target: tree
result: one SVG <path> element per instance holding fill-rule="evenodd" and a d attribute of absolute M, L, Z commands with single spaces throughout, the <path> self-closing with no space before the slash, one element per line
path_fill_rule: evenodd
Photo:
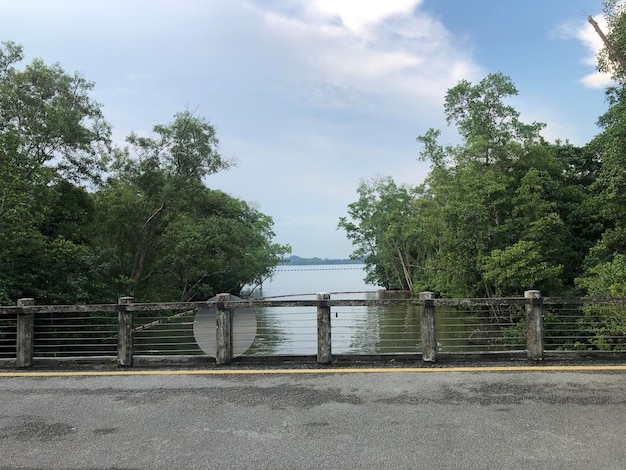
<path fill-rule="evenodd" d="M 176 287 L 182 301 L 205 299 L 222 292 L 238 294 L 246 284 L 256 285 L 261 283 L 272 275 L 275 267 L 290 250 L 287 246 L 276 244 L 271 241 L 274 236 L 271 218 L 261 213 L 243 201 L 238 200 L 220 191 L 206 190 L 207 201 L 212 201 L 217 210 L 208 211 L 201 217 L 189 214 L 182 214 L 170 223 L 163 234 L 162 244 L 164 252 L 161 260 L 167 275 L 160 280 Z"/>
<path fill-rule="evenodd" d="M 463 140 L 460 145 L 443 147 L 436 142 L 440 132 L 432 130 L 417 138 L 424 146 L 420 159 L 431 161 L 432 165 L 426 184 L 438 218 L 442 221 L 437 280 L 438 290 L 451 295 L 471 296 L 516 295 L 530 287 L 554 293 L 573 288 L 574 277 L 582 272 L 582 259 L 601 233 L 601 222 L 589 201 L 592 190 L 588 188 L 598 175 L 598 165 L 587 150 L 575 148 L 567 143 L 548 144 L 541 136 L 542 123 L 526 124 L 520 121 L 518 112 L 505 101 L 518 92 L 509 78 L 501 74 L 490 74 L 475 86 L 464 80 L 447 92 L 444 108 L 448 121 L 456 125 Z M 541 266 L 540 273 L 533 271 Z"/>
<path fill-rule="evenodd" d="M 99 238 L 102 250 L 111 253 L 115 261 L 110 276 L 126 285 L 127 292 L 142 300 L 189 300 L 209 297 L 221 291 L 237 294 L 244 284 L 257 282 L 266 277 L 290 250 L 288 246 L 271 243 L 273 220 L 247 204 L 218 191 L 211 191 L 204 185 L 203 178 L 231 166 L 233 162 L 224 160 L 218 152 L 218 141 L 213 127 L 205 120 L 186 112 L 176 114 L 171 124 L 154 126 L 154 137 L 140 137 L 133 133 L 127 140 L 130 147 L 116 150 L 111 167 L 112 175 L 96 192 L 97 224 L 104 228 Z"/>
<path fill-rule="evenodd" d="M 128 159 L 118 159 L 117 164 L 114 168 L 120 168 L 120 164 L 125 164 L 138 170 L 146 172 L 159 169 L 174 180 L 178 182 L 190 179 L 197 180 L 220 171 L 230 168 L 234 162 L 223 159 L 218 150 L 219 143 L 213 126 L 203 118 L 195 116 L 189 110 L 175 114 L 173 122 L 167 125 L 157 125 L 152 129 L 156 137 L 141 137 L 132 132 L 127 141 L 138 158 L 138 162 Z"/>
<path fill-rule="evenodd" d="M 121 295 L 136 294 L 138 299 L 169 300 L 188 300 L 202 298 L 223 291 L 237 293 L 243 284 L 259 282 L 270 274 L 290 247 L 273 243 L 272 219 L 245 203 L 218 191 L 209 191 L 202 179 L 229 167 L 234 163 L 220 157 L 215 129 L 207 121 L 188 112 L 177 113 L 170 124 L 155 126 L 153 135 L 148 137 L 130 134 L 127 148 L 110 148 L 110 127 L 103 119 L 100 105 L 89 97 L 94 84 L 77 74 L 69 75 L 57 64 L 49 66 L 38 59 L 20 69 L 23 53 L 21 47 L 9 42 L 0 47 L 0 271 L 0 303 L 13 303 L 20 297 L 35 297 L 39 303 L 111 302 Z M 90 192 L 80 185 L 88 182 L 98 190 Z M 109 173 L 106 181 L 100 180 L 103 169 Z"/>
<path fill-rule="evenodd" d="M 524 144 L 530 143 L 539 139 L 539 131 L 546 126 L 542 123 L 525 124 L 519 121 L 519 113 L 512 106 L 505 104 L 504 99 L 519 94 L 510 78 L 500 73 L 495 73 L 487 76 L 476 85 L 472 85 L 468 80 L 462 80 L 446 94 L 444 109 L 448 124 L 454 123 L 460 135 L 465 139 L 464 150 L 460 155 L 464 158 L 482 161 L 486 164 L 495 161 L 505 160 L 515 156 L 516 147 L 513 143 Z"/>
<path fill-rule="evenodd" d="M 23 49 L 10 41 L 0 46 L 0 182 L 0 220 L 0 302 L 11 303 L 21 296 L 36 296 L 37 300 L 48 303 L 82 301 L 90 295 L 92 250 L 84 236 L 89 229 L 89 213 L 92 209 L 87 193 L 73 183 L 82 180 L 97 180 L 99 171 L 102 167 L 101 151 L 109 145 L 110 129 L 103 119 L 100 105 L 88 97 L 93 85 L 77 74 L 69 75 L 58 65 L 49 66 L 37 59 L 20 70 L 16 67 L 23 59 Z M 75 218 L 75 226 L 70 229 L 67 218 Z M 79 211 L 70 215 L 69 205 Z"/>
<path fill-rule="evenodd" d="M 626 79 L 626 44 L 626 5 L 622 2 L 618 0 L 605 0 L 603 3 L 603 12 L 609 30 L 608 34 L 604 34 L 594 19 L 589 15 L 588 20 L 603 41 L 604 46 L 598 55 L 598 71 L 611 74 L 612 78 L 617 82 L 623 85 Z"/>
<path fill-rule="evenodd" d="M 438 142 L 441 132 L 431 129 L 416 139 L 424 146 L 419 159 L 431 161 L 431 169 L 423 185 L 413 188 L 398 186 L 391 178 L 374 180 L 358 187 L 359 200 L 349 205 L 349 218 L 341 218 L 339 223 L 357 248 L 353 257 L 365 257 L 370 281 L 386 287 L 399 286 L 417 291 L 434 290 L 448 296 L 480 297 L 520 295 L 524 290 L 537 287 L 549 295 L 574 289 L 574 278 L 582 273 L 584 256 L 602 232 L 602 220 L 591 201 L 592 186 L 598 175 L 599 165 L 588 149 L 578 149 L 567 143 L 547 144 L 540 135 L 543 123 L 526 124 L 520 121 L 519 114 L 506 100 L 518 92 L 509 78 L 501 74 L 490 74 L 474 86 L 465 80 L 449 90 L 443 107 L 449 123 L 456 125 L 462 139 L 460 144 L 444 146 Z"/>
<path fill-rule="evenodd" d="M 592 227 L 601 224 L 601 234 L 585 260 L 586 271 L 576 279 L 576 283 L 586 294 L 597 297 L 620 297 L 626 295 L 626 177 L 623 170 L 626 166 L 626 137 L 623 132 L 626 125 L 626 28 L 626 5 L 616 0 L 605 0 L 603 6 L 604 15 L 607 21 L 608 31 L 605 35 L 591 16 L 589 20 L 604 43 L 604 47 L 598 55 L 598 71 L 610 74 L 617 84 L 606 89 L 608 109 L 598 120 L 601 131 L 586 147 L 590 162 L 597 167 L 597 177 L 591 183 L 593 195 L 589 204 L 602 216 Z M 587 336 L 592 335 L 589 344 L 593 347 L 607 350 L 623 347 L 624 342 L 615 338 L 623 338 L 626 331 L 626 313 L 622 307 L 613 305 L 597 305 L 585 307 L 586 318 L 580 330 L 588 329 Z"/>
<path fill-rule="evenodd" d="M 104 121 L 100 104 L 90 98 L 89 93 L 95 84 L 86 80 L 77 73 L 69 75 L 58 64 L 47 65 L 39 59 L 34 60 L 20 71 L 13 66 L 23 59 L 22 48 L 11 42 L 5 42 L 0 50 L 0 133 L 11 135 L 10 142 L 12 152 L 20 155 L 26 165 L 34 172 L 47 165 L 69 179 L 78 180 L 86 178 L 95 179 L 103 168 L 101 154 L 110 144 L 110 126 Z"/>
<path fill-rule="evenodd" d="M 603 130 L 589 145 L 599 154 L 602 165 L 596 185 L 602 211 L 609 223 L 604 233 L 602 250 L 606 253 L 626 253 L 626 177 L 623 170 L 626 166 L 626 138 L 623 131 L 626 121 L 626 92 L 624 88 L 610 88 L 607 93 L 610 109 L 597 121 Z"/>
<path fill-rule="evenodd" d="M 232 162 L 224 160 L 218 152 L 218 141 L 213 127 L 206 120 L 194 116 L 188 112 L 175 114 L 173 122 L 168 125 L 158 125 L 154 127 L 155 137 L 140 137 L 133 133 L 126 139 L 131 148 L 119 149 L 115 152 L 111 169 L 114 175 L 103 187 L 98 199 L 102 213 L 102 220 L 115 234 L 120 272 L 129 277 L 136 286 L 159 272 L 148 268 L 155 253 L 157 239 L 176 212 L 186 210 L 185 205 L 192 202 L 197 192 L 205 189 L 201 178 L 232 166 Z M 131 158 L 130 151 L 134 153 L 136 158 Z M 116 228 L 115 223 L 123 225 Z"/>
<path fill-rule="evenodd" d="M 587 317 L 583 322 L 581 329 L 589 329 L 591 334 L 590 344 L 594 347 L 602 350 L 623 349 L 626 336 L 626 310 L 622 304 L 610 304 L 606 305 L 590 305 L 585 307 L 584 311 Z M 617 254 L 609 261 L 601 262 L 589 269 L 585 276 L 577 279 L 577 283 L 590 295 L 596 297 L 626 297 L 626 254 Z"/>
<path fill-rule="evenodd" d="M 419 159 L 431 161 L 431 171 L 425 181 L 432 208 L 431 216 L 440 221 L 440 242 L 436 261 L 435 284 L 438 290 L 448 295 L 473 296 L 492 296 L 496 288 L 491 277 L 483 275 L 494 250 L 501 250 L 517 242 L 522 224 L 513 215 L 514 206 L 512 197 L 520 177 L 519 167 L 542 141 L 539 132 L 544 126 L 539 123 L 525 124 L 520 121 L 518 112 L 506 103 L 506 99 L 518 93 L 511 79 L 499 73 L 489 75 L 475 85 L 463 80 L 446 94 L 444 110 L 449 124 L 455 124 L 463 140 L 460 145 L 443 147 L 436 142 L 441 132 L 432 129 L 416 139 L 425 145 Z M 499 260 L 507 259 L 498 255 Z"/>
<path fill-rule="evenodd" d="M 605 91 L 609 109 L 597 121 L 602 131 L 586 146 L 600 166 L 597 179 L 592 183 L 596 194 L 594 202 L 605 219 L 605 227 L 601 242 L 596 245 L 589 258 L 588 265 L 610 262 L 613 256 L 626 253 L 626 177 L 623 170 L 626 165 L 626 138 L 624 134 L 626 123 L 626 92 L 624 87 L 626 78 L 625 56 L 626 44 L 626 5 L 616 0 L 604 0 L 603 11 L 608 27 L 608 32 L 605 36 L 592 18 L 589 19 L 603 39 L 605 46 L 598 56 L 598 71 L 611 73 L 618 86 L 611 86 Z"/>
<path fill-rule="evenodd" d="M 429 252 L 426 246 L 426 239 L 421 231 L 423 226 L 419 221 L 420 216 L 419 209 L 415 202 L 414 192 L 406 186 L 399 186 L 390 178 L 378 178 L 360 184 L 358 188 L 359 200 L 349 205 L 349 219 L 345 217 L 340 218 L 338 227 L 345 230 L 347 236 L 357 248 L 352 254 L 352 258 L 364 258 L 367 274 L 366 280 L 389 289 L 413 290 L 415 278 L 419 276 L 419 271 L 425 269 L 425 262 Z"/>

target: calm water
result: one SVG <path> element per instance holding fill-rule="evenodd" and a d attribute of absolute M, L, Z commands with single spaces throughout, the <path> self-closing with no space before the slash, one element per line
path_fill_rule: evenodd
<path fill-rule="evenodd" d="M 369 354 L 397 352 L 419 352 L 419 310 L 413 307 L 333 307 L 331 313 L 332 335 L 332 349 L 334 354 L 344 354 L 348 353 Z M 282 266 L 273 278 L 252 294 L 253 297 L 285 299 L 314 299 L 317 293 L 330 293 L 333 299 L 364 299 L 403 294 L 391 294 L 380 291 L 378 287 L 364 282 L 365 273 L 363 265 Z M 257 338 L 247 354 L 284 354 L 307 355 L 317 353 L 316 308 L 287 308 L 265 308 L 257 310 Z"/>
<path fill-rule="evenodd" d="M 420 312 L 417 306 L 385 307 L 331 307 L 332 354 L 361 354 L 414 353 L 420 351 Z M 409 294 L 386 292 L 364 282 L 365 273 L 363 265 L 282 266 L 269 281 L 252 293 L 250 297 L 283 300 L 304 300 L 315 299 L 317 293 L 330 293 L 332 299 L 368 299 L 405 297 Z M 246 355 L 315 355 L 317 351 L 317 315 L 315 307 L 273 307 L 255 309 L 252 322 L 256 322 L 256 334 L 234 328 L 234 349 Z M 214 336 L 213 317 L 207 319 L 205 327 L 206 333 L 200 341 L 192 328 L 198 328 L 198 318 L 190 322 L 188 317 L 182 317 L 157 327 L 136 333 L 136 348 L 139 353 L 165 353 L 173 351 L 189 354 L 203 354 L 198 345 L 205 341 L 204 352 L 210 355 L 214 348 Z M 458 312 L 438 308 L 436 314 L 437 332 L 440 352 L 466 346 L 471 333 L 475 328 L 467 318 L 458 319 Z M 240 314 L 248 317 L 251 313 L 250 309 L 242 309 L 236 312 L 234 323 Z"/>
<path fill-rule="evenodd" d="M 288 295 L 300 299 L 310 299 L 318 293 L 342 293 L 335 295 L 339 298 L 366 298 L 366 295 L 375 295 L 380 288 L 364 282 L 365 273 L 364 266 L 359 264 L 355 265 L 326 265 L 279 267 L 273 278 L 265 282 L 262 287 L 253 293 L 253 297 L 271 297 Z M 344 293 L 351 293 L 350 296 Z"/>

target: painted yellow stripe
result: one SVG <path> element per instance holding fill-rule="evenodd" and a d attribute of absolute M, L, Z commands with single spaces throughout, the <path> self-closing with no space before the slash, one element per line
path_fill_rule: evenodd
<path fill-rule="evenodd" d="M 421 368 L 331 368 L 309 369 L 210 369 L 188 370 L 122 370 L 100 371 L 43 371 L 39 372 L 31 371 L 0 372 L 0 377 L 66 377 L 89 376 L 110 376 L 175 375 L 247 375 L 332 374 L 367 373 L 439 373 L 462 372 L 510 372 L 539 371 L 543 372 L 554 371 L 626 371 L 626 365 L 600 365 L 546 366 L 538 365 L 536 366 L 505 366 Z"/>

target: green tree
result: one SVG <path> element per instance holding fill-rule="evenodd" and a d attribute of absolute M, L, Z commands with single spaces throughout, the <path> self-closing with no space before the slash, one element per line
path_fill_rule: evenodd
<path fill-rule="evenodd" d="M 93 85 L 78 74 L 68 75 L 58 64 L 48 65 L 37 58 L 20 69 L 23 53 L 21 47 L 9 42 L 0 48 L 0 219 L 0 303 L 13 303 L 18 297 L 33 296 L 40 303 L 62 303 L 113 301 L 119 296 L 134 293 L 141 299 L 168 300 L 188 300 L 202 298 L 223 291 L 237 293 L 245 283 L 257 283 L 269 276 L 290 247 L 273 243 L 273 220 L 253 207 L 221 192 L 208 190 L 203 181 L 207 176 L 230 167 L 234 163 L 221 157 L 214 128 L 207 121 L 188 112 L 177 113 L 170 124 L 155 126 L 153 135 L 148 137 L 130 134 L 127 148 L 110 148 L 110 126 L 104 121 L 100 105 L 89 97 Z M 92 194 L 80 185 L 87 183 L 98 189 Z M 107 181 L 101 181 L 102 170 L 108 171 Z"/>
<path fill-rule="evenodd" d="M 626 295 L 626 176 L 623 171 L 626 166 L 626 137 L 623 132 L 626 125 L 626 54 L 626 8 L 623 3 L 615 0 L 605 0 L 603 10 L 609 30 L 605 36 L 590 16 L 589 20 L 603 39 L 605 46 L 598 56 L 598 71 L 609 73 L 617 83 L 606 90 L 608 109 L 598 120 L 601 131 L 586 147 L 590 162 L 598 167 L 596 179 L 590 183 L 594 193 L 589 204 L 601 217 L 601 234 L 585 261 L 586 270 L 575 282 L 586 294 L 596 297 L 621 297 Z M 586 317 L 581 323 L 581 330 L 590 330 L 589 346 L 606 350 L 623 348 L 626 331 L 626 313 L 620 305 L 593 305 L 585 308 Z"/>
<path fill-rule="evenodd" d="M 594 156 L 593 161 L 599 165 L 598 177 L 592 184 L 595 191 L 594 205 L 604 217 L 604 232 L 601 240 L 593 249 L 587 261 L 588 266 L 610 262 L 615 255 L 626 254 L 626 176 L 623 171 L 626 166 L 626 137 L 623 130 L 626 125 L 626 94 L 624 86 L 626 71 L 623 66 L 626 47 L 626 8 L 622 3 L 615 0 L 604 0 L 603 9 L 609 30 L 605 38 L 605 47 L 598 56 L 598 71 L 611 72 L 618 85 L 609 87 L 606 91 L 608 109 L 598 120 L 598 125 L 602 130 L 587 146 L 588 152 Z"/>
<path fill-rule="evenodd" d="M 374 179 L 360 184 L 358 188 L 359 200 L 347 206 L 349 217 L 340 218 L 338 226 L 346 231 L 346 235 L 357 248 L 351 256 L 356 259 L 364 259 L 367 273 L 366 281 L 390 289 L 413 290 L 416 279 L 421 279 L 423 271 L 426 267 L 429 251 L 427 235 L 422 232 L 424 226 L 420 221 L 422 215 L 416 202 L 415 191 L 405 186 L 399 186 L 389 177 Z"/>
<path fill-rule="evenodd" d="M 102 251 L 110 253 L 115 262 L 109 275 L 136 297 L 145 300 L 188 300 L 208 297 L 220 291 L 238 293 L 244 284 L 257 282 L 269 275 L 290 247 L 271 243 L 273 220 L 247 204 L 218 191 L 211 191 L 204 185 L 203 178 L 231 166 L 233 162 L 224 160 L 218 152 L 218 141 L 213 127 L 205 120 L 185 112 L 176 114 L 171 124 L 154 126 L 154 137 L 140 137 L 133 133 L 128 138 L 129 147 L 115 151 L 112 166 L 112 175 L 96 193 L 97 224 L 104 229 L 99 237 Z"/>
<path fill-rule="evenodd" d="M 448 91 L 443 108 L 449 124 L 455 124 L 463 140 L 460 145 L 443 147 L 436 142 L 441 132 L 431 129 L 417 140 L 425 145 L 419 159 L 431 161 L 431 171 L 426 179 L 427 194 L 432 201 L 431 217 L 437 218 L 441 223 L 436 276 L 436 289 L 447 295 L 464 296 L 493 296 L 495 287 L 484 274 L 485 263 L 494 249 L 502 249 L 516 242 L 519 226 L 512 216 L 514 207 L 512 196 L 516 183 L 515 167 L 527 157 L 528 149 L 541 143 L 539 132 L 544 125 L 537 123 L 528 125 L 521 122 L 517 111 L 504 101 L 518 92 L 509 78 L 498 73 L 489 75 L 475 86 L 464 80 Z"/>
<path fill-rule="evenodd" d="M 436 142 L 440 132 L 432 130 L 417 138 L 424 146 L 420 159 L 432 161 L 432 168 L 426 180 L 429 195 L 435 208 L 431 213 L 443 223 L 438 259 L 437 289 L 449 295 L 464 296 L 519 295 L 524 289 L 537 288 L 554 293 L 573 286 L 573 278 L 580 273 L 585 253 L 598 237 L 600 223 L 590 203 L 590 191 L 586 188 L 596 179 L 598 166 L 585 158 L 589 155 L 567 143 L 547 144 L 540 135 L 543 123 L 526 124 L 520 121 L 518 112 L 505 102 L 518 91 L 507 76 L 492 73 L 475 86 L 465 80 L 448 91 L 444 107 L 448 122 L 456 125 L 463 140 L 459 145 L 443 147 Z M 580 230 L 581 225 L 590 223 L 585 231 Z"/>
<path fill-rule="evenodd" d="M 272 220 L 243 201 L 238 200 L 220 191 L 207 190 L 207 198 L 215 201 L 216 209 L 200 217 L 196 215 L 182 214 L 170 223 L 163 235 L 162 244 L 166 251 L 162 258 L 167 274 L 161 279 L 176 287 L 181 300 L 205 299 L 221 292 L 239 293 L 246 284 L 258 285 L 271 276 L 275 268 L 289 251 L 289 247 L 273 243 Z"/>
<path fill-rule="evenodd" d="M 401 286 L 415 290 L 434 290 L 450 296 L 471 297 L 520 295 L 525 289 L 538 288 L 550 295 L 574 289 L 574 278 L 582 273 L 584 256 L 600 235 L 603 225 L 590 196 L 599 167 L 589 150 L 576 148 L 567 143 L 548 144 L 540 135 L 543 123 L 524 124 L 519 118 L 519 113 L 506 101 L 518 91 L 509 78 L 499 73 L 489 75 L 475 85 L 464 80 L 447 92 L 444 109 L 449 123 L 456 126 L 462 139 L 459 144 L 444 146 L 439 143 L 440 131 L 431 129 L 416 139 L 424 146 L 419 159 L 431 161 L 431 169 L 423 185 L 414 189 L 398 186 L 389 178 L 362 184 L 358 189 L 359 201 L 349 205 L 349 218 L 340 218 L 340 224 L 357 248 L 352 256 L 365 258 L 369 272 L 369 280 L 384 286 Z"/>
<path fill-rule="evenodd" d="M 186 205 L 191 204 L 203 188 L 202 178 L 221 170 L 229 168 L 232 163 L 223 159 L 218 151 L 218 141 L 213 127 L 206 120 L 194 116 L 188 112 L 175 114 L 173 122 L 168 125 L 158 125 L 154 127 L 155 137 L 140 137 L 133 133 L 128 138 L 129 147 L 115 151 L 111 167 L 114 177 L 110 178 L 98 196 L 99 210 L 102 223 L 111 228 L 112 233 L 106 235 L 109 239 L 109 246 L 115 246 L 120 273 L 132 280 L 135 287 L 160 271 L 156 268 L 150 268 L 150 262 L 154 260 L 157 241 L 170 221 L 178 212 L 186 210 Z"/>
<path fill-rule="evenodd" d="M 20 155 L 32 173 L 46 165 L 68 178 L 76 180 L 87 178 L 95 179 L 103 168 L 101 154 L 108 149 L 110 141 L 110 127 L 104 120 L 100 104 L 92 100 L 89 95 L 94 85 L 78 74 L 68 75 L 58 64 L 48 65 L 36 58 L 22 70 L 17 70 L 14 66 L 23 59 L 22 48 L 11 42 L 5 42 L 0 50 L 0 132 L 12 135 L 8 143 L 14 152 Z"/>
<path fill-rule="evenodd" d="M 626 177 L 623 170 L 626 166 L 626 137 L 623 130 L 626 125 L 626 93 L 623 88 L 610 88 L 607 92 L 609 104 L 609 110 L 599 119 L 598 123 L 602 128 L 602 132 L 589 144 L 599 155 L 602 165 L 596 185 L 601 210 L 608 222 L 604 234 L 600 251 L 604 253 L 605 259 L 613 253 L 626 254 Z"/>
<path fill-rule="evenodd" d="M 72 183 L 83 180 L 96 180 L 102 166 L 101 153 L 109 145 L 110 129 L 103 119 L 100 105 L 88 97 L 93 85 L 77 74 L 69 75 L 58 65 L 49 66 L 36 59 L 21 70 L 17 67 L 23 59 L 22 47 L 8 41 L 0 47 L 0 182 L 0 218 L 2 222 L 0 233 L 0 302 L 11 303 L 21 296 L 35 296 L 40 303 L 82 301 L 89 295 L 92 252 L 86 238 L 92 209 L 86 192 Z M 72 205 L 79 213 L 70 214 Z M 74 227 L 68 222 L 74 218 Z"/>
<path fill-rule="evenodd" d="M 592 347 L 603 350 L 622 349 L 626 343 L 626 310 L 622 304 L 599 304 L 585 307 L 584 312 L 587 317 L 582 320 L 581 330 L 590 330 L 591 338 L 589 342 Z M 578 284 L 590 295 L 594 297 L 626 297 L 626 254 L 616 254 L 610 261 L 602 262 L 589 269 L 585 276 L 577 279 Z"/>
<path fill-rule="evenodd" d="M 604 43 L 604 47 L 600 51 L 598 55 L 598 71 L 611 74 L 612 78 L 617 82 L 623 85 L 626 79 L 626 56 L 624 52 L 626 48 L 626 6 L 620 0 L 605 0 L 603 3 L 603 13 L 607 22 L 608 30 L 606 34 L 602 32 L 592 17 L 589 17 L 589 21 L 594 27 Z"/>
<path fill-rule="evenodd" d="M 486 164 L 504 161 L 519 157 L 518 146 L 535 142 L 540 139 L 539 131 L 546 126 L 542 123 L 523 124 L 519 119 L 519 112 L 504 102 L 507 98 L 517 95 L 518 91 L 510 78 L 501 73 L 489 74 L 475 86 L 465 79 L 447 92 L 444 105 L 444 109 L 448 124 L 454 123 L 464 140 L 462 152 L 458 153 L 461 165 L 464 160 L 481 161 Z"/>

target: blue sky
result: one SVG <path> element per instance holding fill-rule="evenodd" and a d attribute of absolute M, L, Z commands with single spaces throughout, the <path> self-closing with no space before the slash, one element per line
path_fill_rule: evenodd
<path fill-rule="evenodd" d="M 207 185 L 257 205 L 260 210 L 274 218 L 277 242 L 292 244 L 293 254 L 304 257 L 347 258 L 353 249 L 342 231 L 336 230 L 338 218 L 347 214 L 347 205 L 356 200 L 356 189 L 361 180 L 390 175 L 399 183 L 419 184 L 428 172 L 428 164 L 416 160 L 420 150 L 415 138 L 431 127 L 442 129 L 442 143 L 453 143 L 457 133 L 446 126 L 442 105 L 445 92 L 463 78 L 476 83 L 489 73 L 500 71 L 512 78 L 520 93 L 511 103 L 522 113 L 522 120 L 548 123 L 543 136 L 583 145 L 597 133 L 596 120 L 605 110 L 604 91 L 608 79 L 595 73 L 594 51 L 600 44 L 587 21 L 588 14 L 600 21 L 602 0 L 548 0 L 506 1 L 484 0 L 98 0 L 0 0 L 0 41 L 12 40 L 24 46 L 28 60 L 38 56 L 48 63 L 58 62 L 69 72 L 77 71 L 96 84 L 92 96 L 104 105 L 104 112 L 120 145 L 131 131 L 148 135 L 153 125 L 168 123 L 176 112 L 188 109 L 208 119 L 217 129 L 222 155 L 238 160 L 237 168 L 206 178 Z"/>

